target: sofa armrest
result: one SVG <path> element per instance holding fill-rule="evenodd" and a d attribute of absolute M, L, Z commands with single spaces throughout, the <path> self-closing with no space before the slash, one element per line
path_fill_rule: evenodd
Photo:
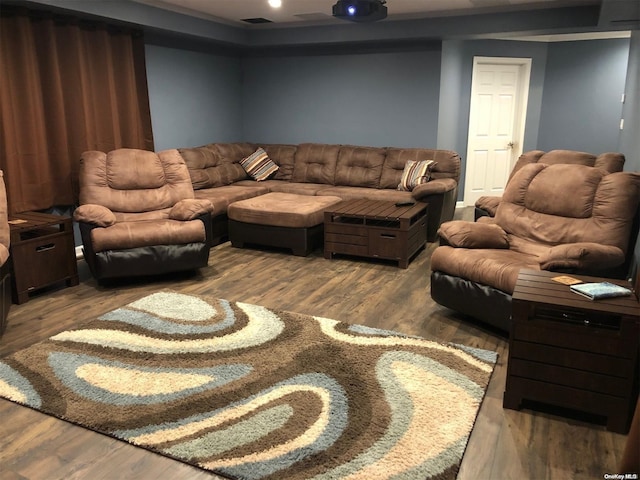
<path fill-rule="evenodd" d="M 488 213 L 489 216 L 494 217 L 499 204 L 501 200 L 501 197 L 495 196 L 482 196 L 475 202 L 475 207 Z"/>
<path fill-rule="evenodd" d="M 549 248 L 545 255 L 540 256 L 540 268 L 544 270 L 574 269 L 591 270 L 600 270 L 613 268 L 624 263 L 625 259 L 624 252 L 618 247 L 588 242 L 575 243 L 559 245 Z"/>
<path fill-rule="evenodd" d="M 458 248 L 477 248 L 500 249 L 505 249 L 509 248 L 509 244 L 507 234 L 501 227 L 495 224 L 470 222 L 466 221 L 455 220 L 455 221 L 446 222 L 441 225 L 438 231 L 439 236 L 450 246 Z"/>
<path fill-rule="evenodd" d="M 76 222 L 82 222 L 94 225 L 100 227 L 108 227 L 114 225 L 116 222 L 116 218 L 113 212 L 109 209 L 101 205 L 93 204 L 85 204 L 76 208 L 73 214 L 73 217 Z"/>
<path fill-rule="evenodd" d="M 417 200 L 420 200 L 430 195 L 437 194 L 443 194 L 457 188 L 457 183 L 455 179 L 449 178 L 442 178 L 440 179 L 433 179 L 426 183 L 416 186 L 412 191 L 412 197 Z"/>
<path fill-rule="evenodd" d="M 204 214 L 212 214 L 214 207 L 210 200 L 204 199 L 183 199 L 176 203 L 169 212 L 169 218 L 174 220 L 187 221 L 192 220 Z"/>

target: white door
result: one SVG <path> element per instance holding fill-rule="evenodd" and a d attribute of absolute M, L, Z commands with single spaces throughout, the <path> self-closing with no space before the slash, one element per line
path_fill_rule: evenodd
<path fill-rule="evenodd" d="M 522 152 L 531 63 L 531 59 L 483 57 L 474 57 L 465 181 L 464 204 L 472 207 L 479 197 L 485 195 L 501 195 L 503 191 L 514 163 Z"/>

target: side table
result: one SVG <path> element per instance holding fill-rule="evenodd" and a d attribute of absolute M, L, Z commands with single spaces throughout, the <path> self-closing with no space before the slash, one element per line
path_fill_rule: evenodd
<path fill-rule="evenodd" d="M 547 271 L 521 270 L 512 298 L 512 319 L 506 387 L 503 400 L 504 408 L 519 409 L 525 399 L 606 417 L 607 429 L 620 433 L 627 433 L 638 395 L 638 354 L 640 338 L 640 303 L 635 295 L 599 300 L 590 300 L 570 291 L 569 286 L 551 279 L 562 274 Z M 628 282 L 577 275 L 569 275 L 585 282 L 611 281 L 629 287 Z"/>
<path fill-rule="evenodd" d="M 29 294 L 39 289 L 64 281 L 67 286 L 78 285 L 79 281 L 74 246 L 72 222 L 71 218 L 36 212 L 26 212 L 9 216 L 10 233 L 10 253 L 12 289 L 14 303 L 21 304 L 29 301 Z"/>

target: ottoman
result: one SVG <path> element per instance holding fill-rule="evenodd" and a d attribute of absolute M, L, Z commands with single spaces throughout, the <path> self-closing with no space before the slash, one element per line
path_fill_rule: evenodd
<path fill-rule="evenodd" d="M 246 244 L 260 245 L 292 249 L 293 255 L 306 256 L 314 249 L 321 246 L 323 239 L 324 210 L 342 201 L 341 197 L 333 196 L 311 196 L 274 192 L 256 197 L 235 202 L 229 205 L 227 213 L 229 220 L 229 240 L 233 246 L 242 248 Z"/>

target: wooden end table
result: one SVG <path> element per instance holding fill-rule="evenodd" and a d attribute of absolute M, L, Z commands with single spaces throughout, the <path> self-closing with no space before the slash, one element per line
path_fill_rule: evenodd
<path fill-rule="evenodd" d="M 568 286 L 551 279 L 562 274 L 547 271 L 521 270 L 512 298 L 512 319 L 506 387 L 503 402 L 504 408 L 519 409 L 524 400 L 532 400 L 605 417 L 608 430 L 620 433 L 627 433 L 638 395 L 638 356 L 640 332 L 640 304 L 636 296 L 591 300 L 570 291 Z M 610 281 L 631 288 L 629 282 L 578 275 L 568 275 L 586 282 Z"/>
<path fill-rule="evenodd" d="M 64 281 L 67 286 L 78 285 L 79 281 L 75 251 L 71 218 L 36 212 L 26 212 L 9 216 L 10 235 L 10 257 L 12 276 L 12 291 L 14 302 L 20 304 L 27 302 L 29 298 L 29 294 L 39 289 Z"/>
<path fill-rule="evenodd" d="M 346 200 L 331 207 L 324 213 L 324 257 L 330 260 L 334 254 L 342 254 L 384 259 L 397 261 L 400 268 L 407 268 L 411 258 L 426 245 L 427 229 L 427 204 L 420 202 L 405 206 L 396 206 L 395 202 L 372 200 Z"/>

